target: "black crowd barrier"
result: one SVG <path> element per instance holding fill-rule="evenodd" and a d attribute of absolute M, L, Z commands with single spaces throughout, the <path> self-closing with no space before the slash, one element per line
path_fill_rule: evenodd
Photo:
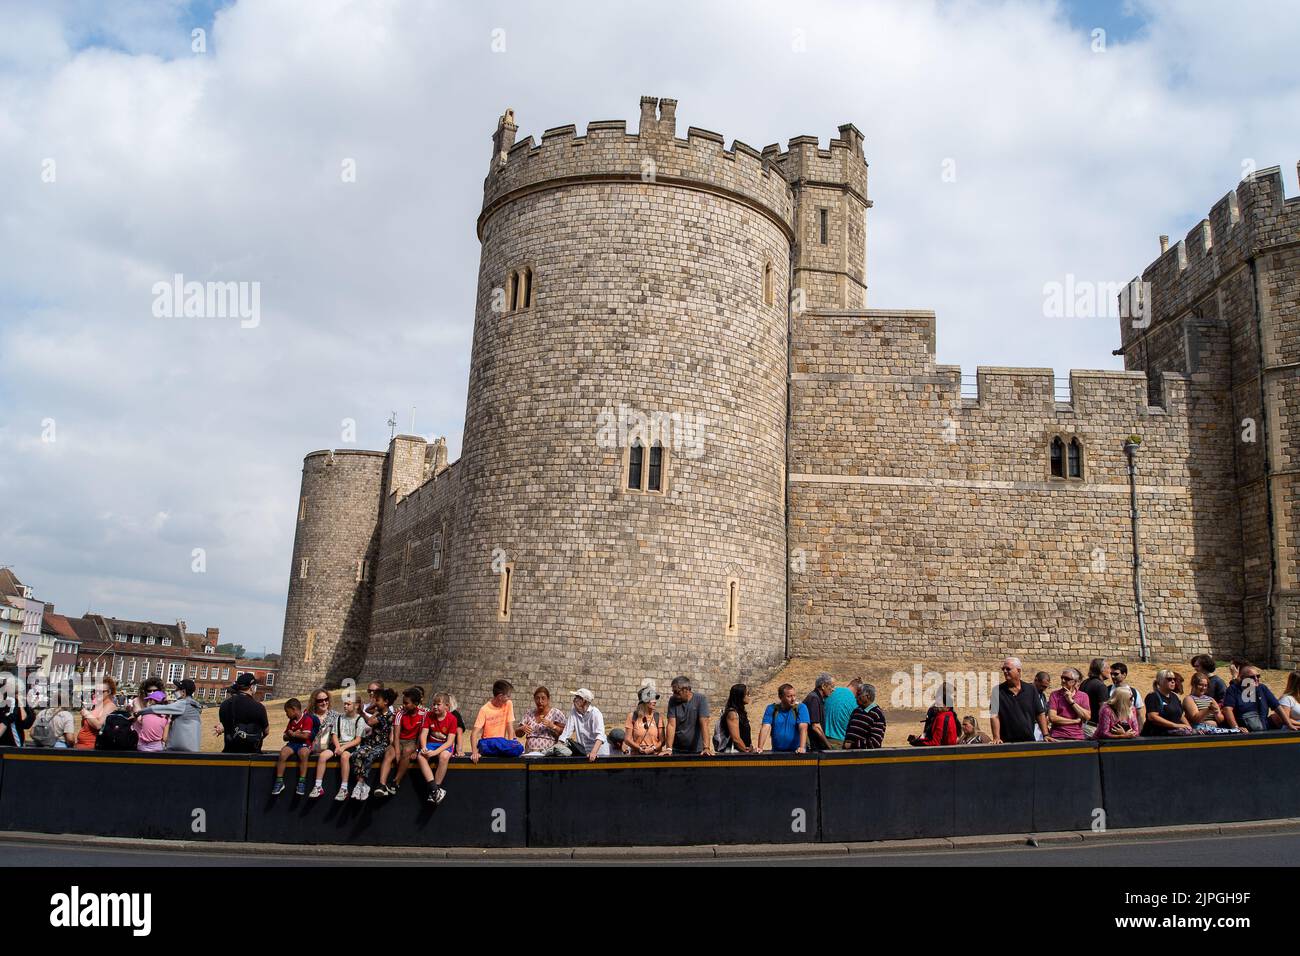
<path fill-rule="evenodd" d="M 5 749 L 0 784 L 0 829 L 180 840 L 238 841 L 246 839 L 249 759 L 217 754 L 113 753 L 64 749 Z"/>
<path fill-rule="evenodd" d="M 820 761 L 822 840 L 847 842 L 1007 833 L 1045 832 L 1088 828 L 1103 800 L 1095 743 L 1069 743 L 950 747 L 823 754 Z"/>
<path fill-rule="evenodd" d="M 1300 779 L 1300 733 L 1271 732 L 1259 734 L 1114 741 L 1102 746 L 1100 761 L 1108 826 L 1116 828 L 1291 818 L 1300 817 L 1300 792 L 1294 784 Z"/>
<path fill-rule="evenodd" d="M 340 783 L 337 761 L 330 762 L 324 778 L 325 795 L 314 799 L 296 794 L 297 773 L 293 765 L 285 770 L 286 791 L 276 796 L 271 795 L 275 774 L 275 757 L 255 757 L 247 781 L 247 839 L 252 842 L 487 847 L 522 847 L 526 845 L 526 769 L 523 761 L 482 760 L 476 765 L 467 759 L 452 761 L 443 785 L 448 795 L 440 805 L 428 803 L 423 779 L 416 767 L 408 772 L 396 797 L 371 796 L 365 801 L 333 799 Z M 310 762 L 307 784 L 308 793 L 315 778 L 315 761 Z"/>
<path fill-rule="evenodd" d="M 338 765 L 328 767 L 320 799 L 295 794 L 296 771 L 287 769 L 285 793 L 271 797 L 275 757 L 205 754 L 107 754 L 93 751 L 0 749 L 0 830 L 174 839 L 326 844 L 500 847 L 554 847 L 837 842 L 1191 824 L 1300 817 L 1300 734 L 1272 734 L 1023 745 L 902 749 L 809 755 L 607 758 L 592 763 L 578 759 L 452 761 L 446 780 L 447 798 L 440 806 L 428 804 L 418 772 L 409 773 L 397 797 L 336 801 Z"/>
<path fill-rule="evenodd" d="M 532 761 L 528 776 L 528 845 L 548 847 L 686 845 L 721 843 L 815 843 L 819 837 L 818 802 L 818 762 L 816 756 L 778 755 L 750 756 L 741 754 L 712 757 L 692 756 L 613 758 L 593 762 L 580 758 Z"/>

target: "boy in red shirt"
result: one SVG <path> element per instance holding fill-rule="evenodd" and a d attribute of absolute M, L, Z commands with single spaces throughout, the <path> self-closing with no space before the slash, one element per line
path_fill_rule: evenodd
<path fill-rule="evenodd" d="M 297 698 L 291 698 L 283 704 L 288 722 L 283 738 L 286 742 L 279 755 L 272 795 L 278 795 L 285 790 L 284 771 L 290 756 L 298 757 L 298 781 L 296 792 L 300 796 L 306 793 L 305 788 L 308 762 L 311 754 L 311 748 L 319 723 L 318 719 L 310 713 L 304 713 L 301 703 Z"/>
<path fill-rule="evenodd" d="M 397 793 L 403 778 L 410 767 L 418 748 L 420 735 L 425 723 L 427 709 L 422 706 L 423 690 L 416 685 L 402 692 L 402 707 L 394 721 L 392 743 L 384 756 L 379 777 L 379 784 L 375 792 L 379 796 L 391 796 Z M 390 786 L 385 782 L 394 763 L 398 764 L 394 783 Z"/>
<path fill-rule="evenodd" d="M 450 712 L 450 699 L 446 693 L 436 693 L 432 699 L 432 705 L 420 734 L 417 758 L 422 775 L 429 786 L 428 802 L 440 804 L 447 794 L 442 786 L 449 762 L 455 750 L 457 734 L 460 728 L 456 716 Z M 435 762 L 437 766 L 436 775 L 430 764 Z"/>

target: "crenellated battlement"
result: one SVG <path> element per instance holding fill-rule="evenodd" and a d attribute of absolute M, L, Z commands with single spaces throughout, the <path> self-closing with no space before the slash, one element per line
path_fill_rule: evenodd
<path fill-rule="evenodd" d="M 797 188 L 803 184 L 832 183 L 848 185 L 865 199 L 867 191 L 867 164 L 863 150 L 863 135 L 852 123 L 839 126 L 839 138 L 830 140 L 828 148 L 822 149 L 817 136 L 805 135 L 791 138 L 786 151 L 781 151 L 779 144 L 770 144 L 761 151 L 763 159 L 780 169 L 788 182 Z M 871 202 L 866 199 L 866 205 L 870 208 Z"/>
<path fill-rule="evenodd" d="M 494 140 L 493 162 L 485 182 L 483 212 L 479 220 L 479 234 L 491 216 L 513 194 L 565 180 L 584 182 L 606 180 L 616 182 L 690 184 L 737 197 L 763 208 L 791 230 L 794 195 L 781 169 L 756 149 L 736 139 L 727 150 L 722 134 L 691 126 L 683 139 L 676 135 L 675 100 L 642 97 L 639 132 L 630 134 L 623 120 L 591 121 L 582 136 L 573 124 L 546 129 L 536 144 L 531 135 L 516 143 L 512 110 L 502 116 Z"/>
<path fill-rule="evenodd" d="M 1214 288 L 1221 278 L 1271 246 L 1300 238 L 1300 197 L 1286 198 L 1281 169 L 1277 165 L 1256 172 L 1214 204 L 1207 216 L 1191 228 L 1183 238 L 1167 246 L 1134 281 L 1142 280 L 1150 297 L 1144 304 L 1147 311 L 1135 323 L 1130 316 L 1121 320 L 1121 335 L 1125 346 L 1152 327 L 1185 313 Z"/>

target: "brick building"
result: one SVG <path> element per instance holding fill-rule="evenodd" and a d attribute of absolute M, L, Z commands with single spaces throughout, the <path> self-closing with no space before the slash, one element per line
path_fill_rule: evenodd
<path fill-rule="evenodd" d="M 758 150 L 697 127 L 677 136 L 674 101 L 644 98 L 636 135 L 620 121 L 558 127 L 516 143 L 513 113 L 500 117 L 477 226 L 482 248 L 462 458 L 449 464 L 444 443 L 397 435 L 385 451 L 316 451 L 305 457 L 283 638 L 285 694 L 348 678 L 428 679 L 471 700 L 504 675 L 521 687 L 587 685 L 610 700 L 630 701 L 640 678 L 688 674 L 713 694 L 796 655 L 934 658 L 1137 654 L 1126 441 L 1135 435 L 1150 648 L 1159 661 L 1206 651 L 1292 666 L 1300 659 L 1296 554 L 1300 514 L 1294 482 L 1300 450 L 1300 201 L 1285 198 L 1279 169 L 1256 171 L 1132 284 L 1119 325 L 1126 371 L 1076 371 L 1059 384 L 1050 369 L 980 368 L 968 387 L 959 368 L 935 363 L 935 313 L 866 307 L 867 170 L 860 131 L 846 124 L 825 149 L 810 135 Z"/>
<path fill-rule="evenodd" d="M 109 674 L 116 678 L 120 691 L 133 694 L 142 681 L 151 676 L 161 677 L 167 685 L 186 678 L 196 681 L 196 698 L 208 702 L 220 702 L 235 676 L 236 660 L 233 655 L 216 653 L 220 629 L 208 628 L 203 636 L 187 633 L 184 620 L 171 624 L 131 621 L 87 613 L 82 619 L 69 621 L 75 632 L 82 636 L 77 665 L 80 670 L 98 675 Z"/>

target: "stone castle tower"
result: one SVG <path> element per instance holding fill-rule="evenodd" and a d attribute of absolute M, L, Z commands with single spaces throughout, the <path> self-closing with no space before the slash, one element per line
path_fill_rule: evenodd
<path fill-rule="evenodd" d="M 621 120 L 560 127 L 517 143 L 513 112 L 499 118 L 477 228 L 482 247 L 462 458 L 448 464 L 445 443 L 397 435 L 386 452 L 320 451 L 306 456 L 285 624 L 282 686 L 290 693 L 348 678 L 426 679 L 473 700 L 501 675 L 525 690 L 544 682 L 557 694 L 590 685 L 604 702 L 630 700 L 640 678 L 689 674 L 710 693 L 767 672 L 791 654 L 877 657 L 1116 653 L 1134 644 L 1124 437 L 1142 435 L 1142 491 L 1152 529 L 1144 544 L 1153 652 L 1250 651 L 1295 659 L 1289 611 L 1256 625 L 1264 530 L 1240 485 L 1273 469 L 1273 608 L 1289 608 L 1291 495 L 1282 476 L 1290 443 L 1286 369 L 1275 369 L 1268 465 L 1233 443 L 1252 347 L 1231 325 L 1273 329 L 1271 368 L 1289 362 L 1282 340 L 1295 331 L 1297 202 L 1284 200 L 1277 171 L 1265 171 L 1231 197 L 1241 229 L 1183 267 L 1183 243 L 1147 270 L 1154 321 L 1124 329 L 1127 372 L 1074 372 L 1064 401 L 1047 369 L 980 369 L 976 394 L 964 394 L 959 368 L 934 364 L 934 313 L 866 308 L 867 170 L 860 131 L 846 124 L 825 149 L 810 135 L 759 151 L 696 127 L 677 135 L 674 100 L 643 98 L 636 135 Z M 1276 242 L 1261 286 L 1243 286 L 1244 251 Z"/>

